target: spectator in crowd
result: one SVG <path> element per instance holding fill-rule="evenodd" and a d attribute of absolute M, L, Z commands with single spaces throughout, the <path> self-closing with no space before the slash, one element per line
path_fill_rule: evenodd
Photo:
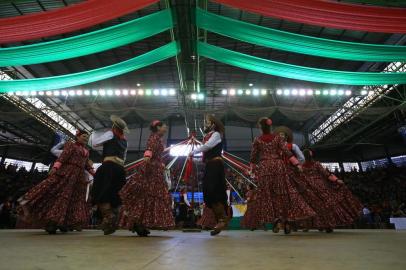
<path fill-rule="evenodd" d="M 0 167 L 0 228 L 14 228 L 16 224 L 16 212 L 17 200 L 28 190 L 33 186 L 37 184 L 47 176 L 47 172 L 40 172 L 36 169 L 29 173 L 24 167 L 18 168 L 17 166 L 10 164 L 1 164 Z"/>
<path fill-rule="evenodd" d="M 367 224 L 372 224 L 372 218 L 371 211 L 368 207 L 368 205 L 365 205 L 363 208 L 362 213 L 363 211 L 363 217 Z"/>
<path fill-rule="evenodd" d="M 391 215 L 393 217 L 406 217 L 406 215 L 404 211 L 402 209 L 400 205 L 399 207 L 395 208 Z"/>

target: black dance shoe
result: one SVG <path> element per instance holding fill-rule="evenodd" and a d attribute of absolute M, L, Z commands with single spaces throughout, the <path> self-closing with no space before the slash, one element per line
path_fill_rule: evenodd
<path fill-rule="evenodd" d="M 286 234 L 286 235 L 291 233 L 291 228 L 289 223 L 287 222 L 286 221 L 284 228 L 284 234 Z"/>
<path fill-rule="evenodd" d="M 45 230 L 48 234 L 52 235 L 56 234 L 56 232 L 58 228 L 55 223 L 51 222 L 47 224 L 45 228 Z"/>
<path fill-rule="evenodd" d="M 103 230 L 104 235 L 108 235 L 112 234 L 117 230 L 113 227 L 105 227 Z"/>
<path fill-rule="evenodd" d="M 143 226 L 141 225 L 134 224 L 133 228 L 130 230 L 134 233 L 137 233 L 138 236 L 143 237 L 147 237 L 150 233 L 150 231 Z"/>
<path fill-rule="evenodd" d="M 216 225 L 214 229 L 210 233 L 211 236 L 215 236 L 217 235 L 223 230 L 227 227 L 227 221 L 225 220 L 219 220 L 219 221 Z"/>

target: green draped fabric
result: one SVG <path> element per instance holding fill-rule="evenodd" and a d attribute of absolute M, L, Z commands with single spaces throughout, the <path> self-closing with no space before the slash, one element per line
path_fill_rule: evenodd
<path fill-rule="evenodd" d="M 41 78 L 4 81 L 0 81 L 0 92 L 23 91 L 33 91 L 57 89 L 75 86 L 98 81 L 116 76 L 133 71 L 177 55 L 179 51 L 179 47 L 176 42 L 172 42 L 149 52 L 120 63 L 88 71 L 60 76 Z"/>
<path fill-rule="evenodd" d="M 206 30 L 222 35 L 242 41 L 276 49 L 286 51 L 310 55 L 332 58 L 349 60 L 384 62 L 406 61 L 406 46 L 378 45 L 347 42 L 332 40 L 301 35 L 277 30 L 256 25 L 232 19 L 207 12 L 201 9 L 196 9 L 196 16 L 197 26 Z"/>
<path fill-rule="evenodd" d="M 341 2 L 344 2 L 349 3 L 364 4 L 382 6 L 401 7 L 406 7 L 406 1 L 404 0 L 346 0 Z"/>
<path fill-rule="evenodd" d="M 96 53 L 132 43 L 157 34 L 173 27 L 173 22 L 170 8 L 162 11 L 124 23 L 85 34 L 63 39 L 31 45 L 21 46 L 6 48 L 0 48 L 0 66 L 14 66 L 34 64 L 49 62 L 77 57 Z"/>
<path fill-rule="evenodd" d="M 324 83 L 354 85 L 381 85 L 402 84 L 406 83 L 406 73 L 383 73 L 361 72 L 352 72 L 329 70 L 305 67 L 277 62 L 248 55 L 207 44 L 208 43 L 198 42 L 198 51 L 199 55 L 227 64 L 242 68 L 271 75 L 300 80 Z"/>

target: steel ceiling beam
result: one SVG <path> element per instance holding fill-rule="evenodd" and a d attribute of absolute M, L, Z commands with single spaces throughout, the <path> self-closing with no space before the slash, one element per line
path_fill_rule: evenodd
<path fill-rule="evenodd" d="M 383 63 L 374 63 L 366 62 L 357 70 L 360 72 L 370 71 L 377 72 L 381 72 L 383 68 L 382 67 Z M 397 34 L 393 34 L 388 38 L 384 44 L 397 45 L 402 45 L 406 44 L 406 35 Z M 325 116 L 320 115 L 318 120 L 312 122 L 308 122 L 303 129 L 307 131 L 315 130 L 318 128 L 314 129 L 314 128 L 317 122 L 320 128 L 323 124 L 327 123 L 325 122 L 320 124 L 321 121 L 325 121 L 326 120 Z M 336 112 L 336 113 L 343 109 L 346 109 L 343 107 Z M 331 121 L 330 125 L 333 125 L 334 121 Z M 350 111 L 346 111 L 346 113 L 353 113 Z M 327 121 L 329 121 L 330 117 L 329 118 L 328 116 Z M 316 143 L 322 143 L 322 141 L 320 141 Z M 359 102 L 362 100 L 359 100 L 355 102 Z"/>

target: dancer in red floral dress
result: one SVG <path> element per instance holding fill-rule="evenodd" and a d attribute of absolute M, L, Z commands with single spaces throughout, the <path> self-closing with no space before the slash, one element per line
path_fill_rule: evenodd
<path fill-rule="evenodd" d="M 362 210 L 362 205 L 359 201 L 344 184 L 344 182 L 328 171 L 318 162 L 313 160 L 313 152 L 307 149 L 304 153 L 306 160 L 303 166 L 306 177 L 302 179 L 304 180 L 306 185 L 305 199 L 313 208 L 317 212 L 317 216 L 314 217 L 312 226 L 319 229 L 324 229 L 328 233 L 333 231 L 333 228 L 339 225 L 349 225 L 353 223 L 355 219 L 359 218 Z"/>
<path fill-rule="evenodd" d="M 123 204 L 121 209 L 120 218 L 120 226 L 131 230 L 141 236 L 147 236 L 149 232 L 148 228 L 153 229 L 169 229 L 174 227 L 175 223 L 172 211 L 172 199 L 164 179 L 164 173 L 165 165 L 163 164 L 162 155 L 164 148 L 162 141 L 162 136 L 167 132 L 167 126 L 157 119 L 151 123 L 150 129 L 152 132 L 148 140 L 146 150 L 144 154 L 144 164 L 140 165 L 139 174 L 134 175 L 125 185 L 120 192 L 120 196 Z"/>
<path fill-rule="evenodd" d="M 271 119 L 262 117 L 258 123 L 262 131 L 262 135 L 254 140 L 251 155 L 251 167 L 255 169 L 258 187 L 256 201 L 252 208 L 255 213 L 255 222 L 258 226 L 267 223 L 274 223 L 274 228 L 279 228 L 279 223 L 283 223 L 286 234 L 290 233 L 290 227 L 289 222 L 307 219 L 315 215 L 315 213 L 312 209 L 305 201 L 300 193 L 296 188 L 294 181 L 290 177 L 289 170 L 285 161 L 285 157 L 289 157 L 289 161 L 301 171 L 301 167 L 299 162 L 287 148 L 285 143 L 281 137 L 277 134 L 271 134 L 270 130 L 272 123 Z"/>
<path fill-rule="evenodd" d="M 255 209 L 254 205 L 256 200 L 256 193 L 255 188 L 253 184 L 250 184 L 248 187 L 249 189 L 246 194 L 247 209 L 241 221 L 241 227 L 246 228 L 253 230 L 257 229 L 258 224 L 256 224 L 255 213 L 253 209 Z"/>
<path fill-rule="evenodd" d="M 212 209 L 204 205 L 203 208 L 203 213 L 200 219 L 198 220 L 197 225 L 201 226 L 203 230 L 204 229 L 214 229 L 215 225 L 217 224 L 215 215 Z"/>
<path fill-rule="evenodd" d="M 20 203 L 23 211 L 24 219 L 42 225 L 49 234 L 55 234 L 58 227 L 63 231 L 68 227 L 78 229 L 87 224 L 89 220 L 90 206 L 86 201 L 87 178 L 85 174 L 85 169 L 92 173 L 94 173 L 89 164 L 89 152 L 85 146 L 88 140 L 89 135 L 83 131 L 77 131 L 75 142 L 67 142 L 62 153 L 54 165 L 47 179 L 35 186 L 24 195 Z"/>
<path fill-rule="evenodd" d="M 285 126 L 278 126 L 274 131 L 275 134 L 277 134 L 283 138 L 283 139 L 286 143 L 287 148 L 291 151 L 301 164 L 305 162 L 305 158 L 302 152 L 297 144 L 293 143 L 293 133 L 291 129 Z M 289 159 L 286 159 L 287 163 L 289 163 Z"/>
<path fill-rule="evenodd" d="M 291 178 L 296 185 L 296 187 L 302 194 L 306 201 L 314 210 L 313 205 L 319 206 L 319 212 L 323 210 L 322 206 L 323 205 L 319 203 L 311 205 L 309 202 L 320 202 L 318 195 L 313 193 L 312 190 L 307 190 L 305 185 L 306 179 L 304 179 L 305 175 L 297 170 L 289 161 L 289 156 L 285 157 L 285 161 L 287 165 L 289 174 Z M 297 145 L 293 143 L 293 133 L 291 129 L 285 126 L 279 126 L 273 131 L 281 137 L 285 143 L 287 147 L 298 160 L 302 164 L 306 161 L 303 153 Z M 308 231 L 311 223 L 310 219 L 297 222 L 289 224 L 294 227 L 294 231 L 297 231 L 298 227 L 304 228 L 304 232 Z M 274 227 L 273 230 L 274 232 L 278 232 L 278 228 Z"/>

